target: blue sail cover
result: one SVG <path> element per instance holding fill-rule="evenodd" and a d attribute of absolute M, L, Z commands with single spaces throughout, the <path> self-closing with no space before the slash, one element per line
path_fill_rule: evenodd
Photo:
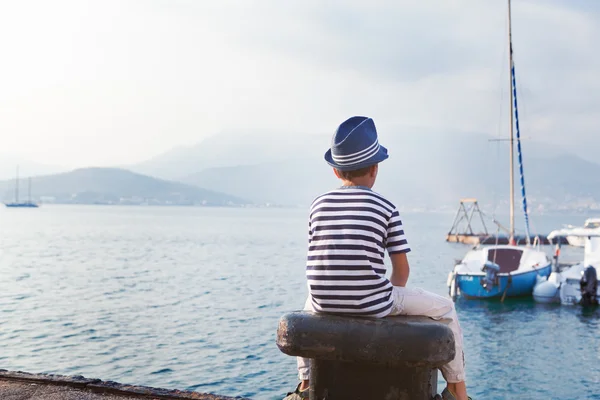
<path fill-rule="evenodd" d="M 515 122 L 517 143 L 517 147 L 519 167 L 521 187 L 522 197 L 522 201 L 525 223 L 527 243 L 529 243 L 530 239 L 530 234 L 528 212 L 524 177 L 520 135 L 517 101 L 516 78 L 515 73 L 514 62 L 515 61 L 511 61 L 511 66 L 512 86 L 514 102 Z M 512 60 L 512 43 L 510 43 L 510 47 L 511 59 Z"/>

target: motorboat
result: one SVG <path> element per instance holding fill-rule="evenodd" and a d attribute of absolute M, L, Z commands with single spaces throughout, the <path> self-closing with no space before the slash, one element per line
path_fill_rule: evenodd
<path fill-rule="evenodd" d="M 559 303 L 565 305 L 597 305 L 600 298 L 600 288 L 598 288 L 598 277 L 600 270 L 600 229 L 596 228 L 594 232 L 581 232 L 581 228 L 575 228 L 571 230 L 563 230 L 559 234 L 557 230 L 547 237 L 553 239 L 560 235 L 573 235 L 584 242 L 584 253 L 583 260 L 574 264 L 559 264 L 560 250 L 560 241 L 557 246 L 552 273 L 546 278 L 540 276 L 533 290 L 534 301 L 541 303 Z"/>
<path fill-rule="evenodd" d="M 589 218 L 585 220 L 583 227 L 577 227 L 569 225 L 565 228 L 558 230 L 553 231 L 548 235 L 548 239 L 557 240 L 560 238 L 564 238 L 569 245 L 576 247 L 584 247 L 586 238 L 585 234 L 598 228 L 600 228 L 600 218 Z"/>

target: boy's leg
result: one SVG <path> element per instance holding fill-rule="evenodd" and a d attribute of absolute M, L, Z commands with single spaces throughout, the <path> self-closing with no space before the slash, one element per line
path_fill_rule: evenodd
<path fill-rule="evenodd" d="M 462 331 L 459 325 L 457 315 L 454 307 L 454 303 L 448 298 L 431 293 L 419 288 L 394 287 L 392 294 L 394 302 L 390 315 L 402 315 L 425 316 L 435 319 L 448 318 L 450 321 L 448 325 L 454 334 L 456 355 L 452 361 L 440 368 L 443 376 L 448 384 L 458 384 L 464 382 L 466 378 L 464 366 L 463 341 Z"/>
<path fill-rule="evenodd" d="M 310 359 L 301 357 L 297 357 L 298 373 L 299 379 L 302 381 L 300 386 L 300 390 L 303 390 L 308 387 L 310 374 Z M 314 311 L 311 300 L 309 295 L 305 303 L 303 311 Z"/>
<path fill-rule="evenodd" d="M 301 357 L 297 357 L 298 375 L 299 379 L 304 382 L 304 381 L 308 381 L 310 376 L 310 359 Z M 301 386 L 301 391 L 303 388 L 301 384 Z"/>

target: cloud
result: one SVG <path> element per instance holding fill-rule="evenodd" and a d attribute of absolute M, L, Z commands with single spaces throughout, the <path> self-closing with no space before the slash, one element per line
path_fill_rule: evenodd
<path fill-rule="evenodd" d="M 368 109 L 370 103 L 386 121 L 442 128 L 487 132 L 508 130 L 507 15 L 506 2 L 465 1 L 444 2 L 303 2 L 301 8 L 282 3 L 270 4 L 278 18 L 266 13 L 246 19 L 256 26 L 240 39 L 245 43 L 319 69 L 328 76 L 342 75 L 354 80 L 340 90 L 339 98 L 349 99 L 343 109 L 359 104 Z M 600 36 L 599 5 L 590 2 L 528 1 L 513 1 L 513 39 L 522 130 L 537 139 L 563 144 L 572 151 L 585 153 L 600 121 L 600 76 L 596 72 L 600 64 L 600 56 L 595 49 Z"/>
<path fill-rule="evenodd" d="M 120 164 L 142 160 L 176 145 L 190 144 L 222 131 L 278 131 L 285 135 L 299 132 L 329 134 L 347 115 L 360 114 L 374 117 L 379 128 L 395 134 L 411 134 L 411 126 L 446 132 L 459 131 L 506 135 L 508 128 L 506 29 L 506 3 L 475 0 L 431 1 L 291 1 L 264 0 L 201 2 L 188 0 L 110 1 L 65 1 L 6 4 L 0 16 L 0 52 L 7 61 L 0 66 L 0 127 L 4 152 L 13 151 L 42 162 L 69 165 Z M 600 40 L 600 5 L 589 1 L 513 0 L 513 28 L 522 132 L 534 139 L 562 145 L 566 149 L 595 159 L 594 149 L 600 142 L 594 131 L 600 122 L 600 77 L 596 72 L 600 66 L 596 45 Z"/>

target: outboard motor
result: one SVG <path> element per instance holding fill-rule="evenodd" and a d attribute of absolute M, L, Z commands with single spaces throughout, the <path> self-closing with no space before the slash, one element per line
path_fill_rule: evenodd
<path fill-rule="evenodd" d="M 483 288 L 489 291 L 492 287 L 498 285 L 498 274 L 500 270 L 500 266 L 497 264 L 488 260 L 483 264 L 482 271 L 486 274 L 484 278 L 481 278 L 481 284 Z"/>
<path fill-rule="evenodd" d="M 581 303 L 582 306 L 598 305 L 597 291 L 598 287 L 598 280 L 596 270 L 592 265 L 586 267 L 582 273 L 582 277 L 580 281 L 580 287 L 582 296 Z"/>

